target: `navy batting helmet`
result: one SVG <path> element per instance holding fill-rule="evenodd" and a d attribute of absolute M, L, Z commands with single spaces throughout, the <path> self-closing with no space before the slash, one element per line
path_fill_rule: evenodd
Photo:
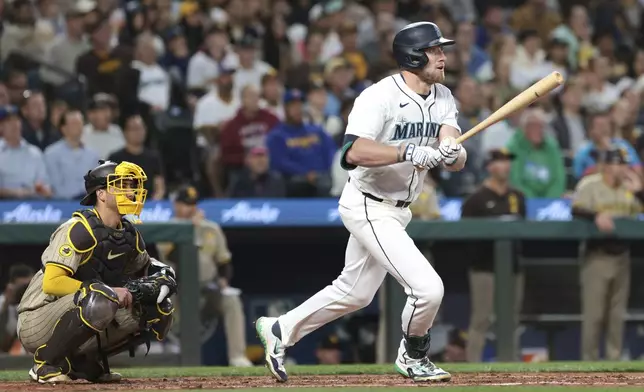
<path fill-rule="evenodd" d="M 428 60 L 424 50 L 431 47 L 453 45 L 455 41 L 443 37 L 441 32 L 436 24 L 429 22 L 418 22 L 407 25 L 395 35 L 393 42 L 393 54 L 398 64 L 401 68 L 416 69 L 422 68 L 426 65 Z"/>

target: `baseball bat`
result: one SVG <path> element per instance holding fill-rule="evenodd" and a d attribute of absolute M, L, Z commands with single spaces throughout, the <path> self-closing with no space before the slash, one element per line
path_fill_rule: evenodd
<path fill-rule="evenodd" d="M 551 91 L 564 83 L 564 79 L 560 72 L 554 71 L 552 73 L 538 81 L 519 94 L 471 129 L 457 138 L 455 142 L 461 143 L 488 127 L 506 118 L 517 111 L 527 107 L 539 98 L 544 96 Z"/>

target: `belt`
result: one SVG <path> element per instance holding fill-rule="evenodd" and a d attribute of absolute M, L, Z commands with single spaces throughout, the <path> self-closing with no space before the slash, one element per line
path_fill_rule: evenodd
<path fill-rule="evenodd" d="M 383 203 L 387 204 L 392 205 L 398 208 L 407 208 L 411 203 L 412 202 L 401 200 L 396 200 L 398 201 L 390 200 L 386 200 L 375 196 L 366 192 L 361 192 L 364 196 L 372 200 Z M 349 177 L 348 182 L 350 182 L 350 178 Z"/>

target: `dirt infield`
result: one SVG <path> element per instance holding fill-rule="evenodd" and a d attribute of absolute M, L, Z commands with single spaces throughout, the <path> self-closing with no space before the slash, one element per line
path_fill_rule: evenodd
<path fill-rule="evenodd" d="M 73 391 L 87 391 L 108 390 L 112 391 L 145 390 L 213 389 L 249 388 L 273 386 L 294 387 L 393 387 L 415 386 L 412 382 L 396 375 L 325 375 L 321 376 L 292 376 L 286 384 L 279 384 L 269 377 L 222 377 L 150 378 L 128 379 L 118 384 L 100 385 L 77 381 L 71 384 L 60 384 L 55 387 L 56 390 Z M 644 386 L 644 373 L 461 373 L 454 376 L 451 382 L 440 385 L 569 385 L 582 386 L 586 385 L 603 386 Z M 52 385 L 40 385 L 27 381 L 23 382 L 8 382 L 0 383 L 0 391 L 16 391 L 20 390 L 39 391 L 52 391 Z"/>

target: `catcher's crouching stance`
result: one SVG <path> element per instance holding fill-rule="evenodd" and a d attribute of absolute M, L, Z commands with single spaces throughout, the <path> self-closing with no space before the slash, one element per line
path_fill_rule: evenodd
<path fill-rule="evenodd" d="M 173 269 L 150 257 L 139 232 L 123 215 L 140 215 L 146 196 L 143 184 L 147 177 L 139 166 L 126 162 L 99 161 L 99 165 L 84 177 L 87 195 L 80 203 L 95 208 L 78 211 L 54 232 L 42 257 L 43 268 L 33 278 L 23 297 L 18 309 L 18 336 L 24 347 L 34 354 L 34 364 L 29 373 L 32 380 L 40 382 L 65 382 L 80 378 L 95 382 L 115 382 L 121 380 L 121 375 L 110 371 L 106 358 L 127 350 L 132 354 L 135 347 L 149 343 L 151 339 L 163 340 L 172 325 L 173 306 L 169 298 L 176 290 L 177 286 Z"/>

